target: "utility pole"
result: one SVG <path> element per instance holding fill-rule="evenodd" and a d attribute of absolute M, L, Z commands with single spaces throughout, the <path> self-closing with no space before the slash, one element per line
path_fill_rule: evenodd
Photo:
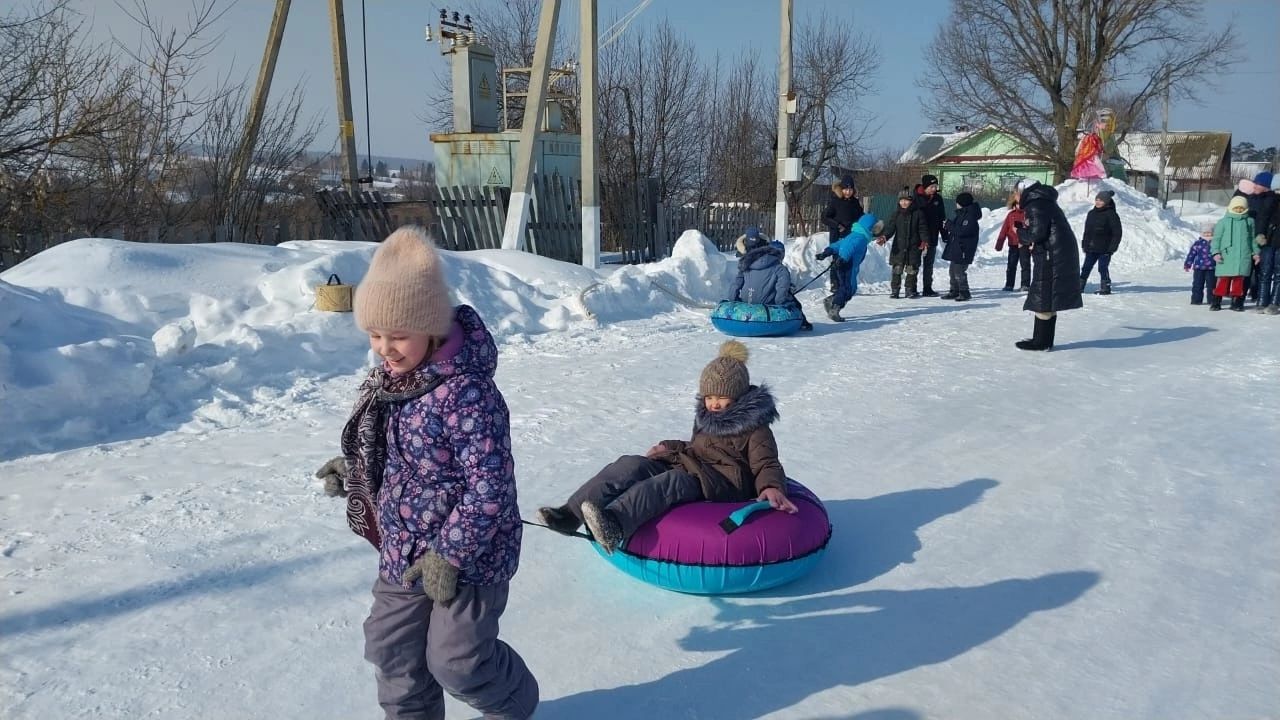
<path fill-rule="evenodd" d="M 544 0 L 542 3 L 533 65 L 530 72 L 529 88 L 517 150 L 517 159 L 512 179 L 512 187 L 502 245 L 503 249 L 523 249 L 530 198 L 530 189 L 533 175 L 535 146 L 542 122 L 549 81 L 549 69 L 561 0 Z"/>
<path fill-rule="evenodd" d="M 581 51 L 580 76 L 579 80 L 582 94 L 580 139 L 581 143 L 582 254 L 582 266 L 593 269 L 598 267 L 601 241 L 600 210 L 598 199 L 598 179 L 596 166 L 598 150 L 597 127 L 597 57 L 598 53 L 597 0 L 580 0 L 581 16 L 580 47 Z"/>
<path fill-rule="evenodd" d="M 783 163 L 790 155 L 790 118 L 789 105 L 793 101 L 792 88 L 792 50 L 791 46 L 792 34 L 793 0 L 781 0 L 781 21 L 779 83 L 779 106 L 776 157 L 777 186 L 776 193 L 774 239 L 784 242 L 787 236 L 788 218 L 788 207 L 784 177 Z"/>
<path fill-rule="evenodd" d="M 233 215 L 231 208 L 235 206 L 235 199 L 244 183 L 253 155 L 272 81 L 290 7 L 291 0 L 277 0 L 268 34 L 268 38 L 252 102 L 246 122 L 245 131 L 233 160 L 229 197 L 231 202 L 228 208 L 228 214 Z"/>
<path fill-rule="evenodd" d="M 354 125 L 347 56 L 347 48 L 343 0 L 330 0 L 330 14 L 339 125 L 342 160 L 342 182 L 354 198 L 359 195 L 359 178 L 357 168 Z"/>
<path fill-rule="evenodd" d="M 1162 208 L 1167 207 L 1167 184 L 1168 140 L 1168 124 L 1170 99 L 1169 82 L 1169 74 L 1166 69 L 1164 81 L 1163 116 L 1161 139 L 1159 173 L 1159 197 Z"/>

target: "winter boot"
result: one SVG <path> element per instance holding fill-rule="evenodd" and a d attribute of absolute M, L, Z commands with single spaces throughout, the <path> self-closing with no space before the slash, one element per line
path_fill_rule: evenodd
<path fill-rule="evenodd" d="M 965 291 L 961 291 L 954 299 L 956 301 L 969 301 L 972 299 L 970 293 Z"/>
<path fill-rule="evenodd" d="M 1238 312 L 1243 312 L 1245 309 L 1245 297 L 1243 296 L 1231 298 L 1230 310 Z"/>
<path fill-rule="evenodd" d="M 1213 295 L 1209 306 L 1210 311 L 1222 311 L 1222 296 L 1218 295 Z"/>
<path fill-rule="evenodd" d="M 1099 289 L 1096 294 L 1099 295 L 1111 295 L 1111 287 L 1109 283 L 1103 283 Z"/>
<path fill-rule="evenodd" d="M 1280 304 L 1273 304 L 1267 307 L 1266 313 L 1270 315 L 1280 315 Z"/>
<path fill-rule="evenodd" d="M 959 292 L 955 290 L 950 290 L 945 294 L 939 297 L 944 300 L 954 300 L 959 297 Z"/>
<path fill-rule="evenodd" d="M 538 521 L 550 529 L 563 534 L 572 534 L 579 528 L 580 522 L 566 505 L 558 507 L 540 507 L 535 515 Z"/>
<path fill-rule="evenodd" d="M 915 299 L 921 297 L 920 293 L 913 290 L 913 291 L 906 296 L 910 299 Z"/>
<path fill-rule="evenodd" d="M 623 536 L 622 531 L 616 519 L 609 511 L 601 508 L 591 501 L 584 501 L 581 507 L 584 520 L 594 539 L 607 554 L 611 554 L 623 543 Z"/>
<path fill-rule="evenodd" d="M 1029 292 L 1030 290 L 1031 289 L 1029 285 L 1022 285 L 1019 289 L 1020 292 Z"/>
<path fill-rule="evenodd" d="M 890 298 L 893 299 L 900 299 L 901 295 L 899 290 L 893 290 L 891 293 Z"/>
<path fill-rule="evenodd" d="M 1033 338 L 1016 341 L 1015 346 L 1019 349 L 1033 351 L 1046 351 L 1052 348 L 1054 328 L 1056 316 L 1049 320 L 1043 320 L 1038 317 L 1034 319 Z"/>
<path fill-rule="evenodd" d="M 1014 287 L 1010 286 L 1002 287 L 1002 291 L 1006 292 L 1010 292 L 1014 291 Z"/>

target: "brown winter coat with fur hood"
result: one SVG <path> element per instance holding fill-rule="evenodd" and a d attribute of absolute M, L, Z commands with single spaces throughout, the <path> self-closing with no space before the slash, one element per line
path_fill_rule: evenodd
<path fill-rule="evenodd" d="M 732 502 L 756 499 L 764 489 L 772 487 L 785 493 L 785 473 L 780 463 L 776 441 L 769 425 L 779 418 L 774 398 L 766 386 L 753 386 L 720 414 L 707 411 L 701 397 L 697 399 L 693 433 L 690 441 L 668 440 L 661 441 L 669 452 L 653 458 L 681 468 L 699 479 L 705 500 L 721 502 Z"/>

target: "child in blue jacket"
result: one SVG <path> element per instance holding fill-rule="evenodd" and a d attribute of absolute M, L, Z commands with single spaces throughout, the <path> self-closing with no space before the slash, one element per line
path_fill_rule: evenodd
<path fill-rule="evenodd" d="M 842 238 L 832 243 L 815 257 L 820 260 L 833 256 L 831 271 L 834 285 L 833 294 L 824 299 L 824 306 L 830 318 L 836 322 L 844 322 L 839 312 L 857 292 L 857 279 L 859 267 L 864 259 L 869 245 L 882 233 L 884 224 L 872 213 L 865 213 L 858 219 L 849 233 Z"/>
<path fill-rule="evenodd" d="M 1193 272 L 1191 305 L 1203 305 L 1205 293 L 1212 295 L 1214 286 L 1216 282 L 1215 271 L 1216 264 L 1212 256 L 1211 244 L 1213 236 L 1214 222 L 1206 222 L 1201 225 L 1201 231 L 1199 236 L 1192 244 L 1184 262 L 1184 271 Z"/>

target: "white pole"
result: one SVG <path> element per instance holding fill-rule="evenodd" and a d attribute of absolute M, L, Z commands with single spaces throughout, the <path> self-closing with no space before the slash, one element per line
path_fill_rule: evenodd
<path fill-rule="evenodd" d="M 593 269 L 599 267 L 601 233 L 598 194 L 597 156 L 598 152 L 597 121 L 597 58 L 598 52 L 597 13 L 597 0 L 581 0 L 581 75 L 580 80 L 583 101 L 581 111 L 582 266 Z"/>
<path fill-rule="evenodd" d="M 787 237 L 788 206 L 783 178 L 783 159 L 790 157 L 790 120 L 788 108 L 792 85 L 792 51 L 791 47 L 793 6 L 792 0 L 781 0 L 781 21 L 779 83 L 779 105 L 776 173 L 778 178 L 776 196 L 774 238 L 784 242 Z"/>
<path fill-rule="evenodd" d="M 531 69 L 529 87 L 517 152 L 517 160 L 512 179 L 512 189 L 502 244 L 503 249 L 523 249 L 530 197 L 529 193 L 534 169 L 533 159 L 537 137 L 540 129 L 549 82 L 549 69 L 561 0 L 545 0 L 542 5 L 533 65 Z"/>

